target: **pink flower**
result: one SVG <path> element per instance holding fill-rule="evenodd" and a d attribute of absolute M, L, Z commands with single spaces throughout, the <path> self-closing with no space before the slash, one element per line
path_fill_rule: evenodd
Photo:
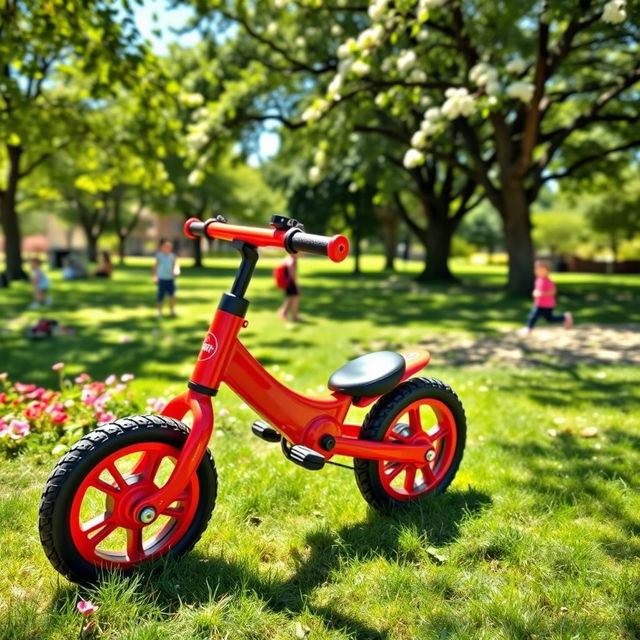
<path fill-rule="evenodd" d="M 132 374 L 128 373 L 121 375 L 121 380 L 123 383 L 127 383 L 133 380 L 136 377 Z"/>
<path fill-rule="evenodd" d="M 4 381 L 7 379 L 8 375 L 8 373 L 7 372 L 4 372 L 0 373 L 0 381 Z"/>
<path fill-rule="evenodd" d="M 44 388 L 40 387 L 29 393 L 27 393 L 25 397 L 28 399 L 38 399 L 42 397 L 44 395 L 46 391 Z"/>
<path fill-rule="evenodd" d="M 105 413 L 101 413 L 98 417 L 98 422 L 101 423 L 106 423 L 114 421 L 117 417 L 111 412 L 103 412 Z"/>
<path fill-rule="evenodd" d="M 97 397 L 95 393 L 90 389 L 84 388 L 81 394 L 81 400 L 85 405 L 90 406 L 94 405 Z"/>
<path fill-rule="evenodd" d="M 94 407 L 97 412 L 101 412 L 104 410 L 105 406 L 111 399 L 111 395 L 108 393 L 103 393 L 96 399 L 94 403 Z"/>
<path fill-rule="evenodd" d="M 0 392 L 0 404 L 5 404 L 7 399 L 7 394 L 4 392 Z"/>
<path fill-rule="evenodd" d="M 115 393 L 119 393 L 126 390 L 126 388 L 127 388 L 125 384 L 119 384 L 114 387 L 114 391 Z"/>
<path fill-rule="evenodd" d="M 75 382 L 78 384 L 82 384 L 90 380 L 90 376 L 86 373 L 82 373 L 75 378 Z"/>
<path fill-rule="evenodd" d="M 58 424 L 63 424 L 69 417 L 67 413 L 63 411 L 53 411 L 51 414 L 51 418 L 53 423 Z"/>
<path fill-rule="evenodd" d="M 64 362 L 57 362 L 52 366 L 52 370 L 55 371 L 59 371 L 63 369 L 65 365 Z"/>
<path fill-rule="evenodd" d="M 226 409 L 220 409 L 222 410 L 218 411 L 218 415 L 221 419 L 230 415 L 230 412 Z"/>
<path fill-rule="evenodd" d="M 77 608 L 80 613 L 84 616 L 88 616 L 93 614 L 98 611 L 99 607 L 91 602 L 89 601 L 82 600 L 77 603 Z"/>
<path fill-rule="evenodd" d="M 107 386 L 111 386 L 112 385 L 117 381 L 117 378 L 113 373 L 106 378 L 105 383 Z"/>
<path fill-rule="evenodd" d="M 14 386 L 17 392 L 23 394 L 31 392 L 35 390 L 36 389 L 36 385 L 32 384 L 25 384 L 18 382 L 16 382 Z"/>
<path fill-rule="evenodd" d="M 9 433 L 9 426 L 2 417 L 1 419 L 0 417 L 0 438 L 3 437 Z"/>
<path fill-rule="evenodd" d="M 159 413 L 163 411 L 167 404 L 166 399 L 159 397 L 161 398 L 149 398 L 147 401 L 147 408 L 155 413 Z"/>
<path fill-rule="evenodd" d="M 29 420 L 33 421 L 38 419 L 42 414 L 45 410 L 47 406 L 45 402 L 32 401 L 27 407 L 24 412 L 24 416 Z"/>
<path fill-rule="evenodd" d="M 28 422 L 24 420 L 13 419 L 9 425 L 9 429 L 11 438 L 17 440 L 27 436 L 30 432 L 30 426 Z"/>

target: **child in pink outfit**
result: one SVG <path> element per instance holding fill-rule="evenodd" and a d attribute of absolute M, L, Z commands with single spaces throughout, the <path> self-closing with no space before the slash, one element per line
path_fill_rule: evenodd
<path fill-rule="evenodd" d="M 571 313 L 567 312 L 561 315 L 553 313 L 556 303 L 556 286 L 549 277 L 550 269 L 550 265 L 548 261 L 544 260 L 537 260 L 535 263 L 535 273 L 536 277 L 533 294 L 534 305 L 529 316 L 525 330 L 526 335 L 531 333 L 538 319 L 542 317 L 549 322 L 554 323 L 563 323 L 565 328 L 571 328 L 573 321 Z"/>

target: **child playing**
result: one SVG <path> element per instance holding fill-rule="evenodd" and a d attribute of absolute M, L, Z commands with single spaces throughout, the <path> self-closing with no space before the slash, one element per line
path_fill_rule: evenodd
<path fill-rule="evenodd" d="M 173 252 L 173 245 L 171 241 L 165 240 L 160 241 L 160 249 L 156 256 L 156 260 L 152 270 L 154 282 L 158 286 L 157 295 L 157 314 L 159 318 L 162 317 L 163 306 L 165 296 L 169 297 L 170 314 L 175 317 L 176 288 L 175 283 L 175 276 L 179 274 L 179 269 L 176 256 Z"/>
<path fill-rule="evenodd" d="M 563 315 L 554 314 L 554 310 L 556 302 L 556 286 L 549 277 L 550 269 L 550 263 L 545 260 L 536 260 L 535 265 L 535 273 L 536 277 L 533 294 L 534 306 L 529 316 L 526 327 L 523 331 L 525 335 L 529 335 L 532 331 L 538 319 L 542 317 L 549 322 L 554 323 L 563 323 L 566 329 L 573 327 L 573 321 L 572 314 L 566 311 Z"/>
<path fill-rule="evenodd" d="M 36 309 L 45 304 L 50 304 L 51 300 L 49 293 L 50 283 L 46 275 L 42 269 L 42 261 L 38 258 L 34 258 L 30 260 L 30 264 L 32 272 L 31 279 L 34 300 L 29 307 L 31 309 Z"/>
<path fill-rule="evenodd" d="M 278 311 L 278 315 L 285 321 L 287 318 L 287 312 L 290 312 L 292 322 L 303 322 L 298 313 L 300 301 L 300 290 L 296 282 L 297 268 L 297 254 L 290 254 L 284 260 L 283 265 L 286 269 L 287 281 L 284 288 L 285 294 L 285 299 L 282 305 Z"/>

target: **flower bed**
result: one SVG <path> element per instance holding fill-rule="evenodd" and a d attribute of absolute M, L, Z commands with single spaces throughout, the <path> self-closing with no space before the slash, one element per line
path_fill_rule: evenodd
<path fill-rule="evenodd" d="M 11 455 L 26 449 L 46 449 L 57 455 L 61 454 L 74 442 L 99 424 L 109 422 L 120 416 L 140 413 L 145 407 L 138 396 L 129 392 L 129 384 L 134 378 L 133 374 L 110 375 L 103 381 L 95 381 L 86 373 L 82 373 L 71 380 L 64 377 L 64 362 L 53 364 L 52 370 L 58 372 L 60 379 L 60 391 L 55 391 L 27 383 L 10 381 L 7 373 L 0 373 L 0 454 Z M 161 412 L 167 402 L 162 398 L 150 398 L 145 405 L 148 411 Z"/>

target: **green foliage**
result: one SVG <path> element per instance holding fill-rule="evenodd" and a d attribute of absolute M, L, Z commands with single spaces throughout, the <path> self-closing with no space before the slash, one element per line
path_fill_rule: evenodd
<path fill-rule="evenodd" d="M 587 220 L 593 231 L 606 240 L 615 258 L 617 257 L 620 244 L 625 240 L 629 241 L 634 239 L 640 232 L 640 194 L 619 191 L 606 193 L 601 196 L 600 201 L 587 211 Z"/>
<path fill-rule="evenodd" d="M 486 207 L 480 207 L 469 214 L 463 221 L 458 232 L 461 237 L 467 242 L 486 251 L 491 255 L 504 243 L 504 234 L 501 222 L 496 212 Z"/>
<path fill-rule="evenodd" d="M 590 239 L 584 215 L 580 212 L 567 210 L 559 211 L 554 210 L 537 212 L 533 216 L 534 227 L 533 236 L 537 251 L 547 251 L 553 255 L 575 253 L 579 246 Z"/>

